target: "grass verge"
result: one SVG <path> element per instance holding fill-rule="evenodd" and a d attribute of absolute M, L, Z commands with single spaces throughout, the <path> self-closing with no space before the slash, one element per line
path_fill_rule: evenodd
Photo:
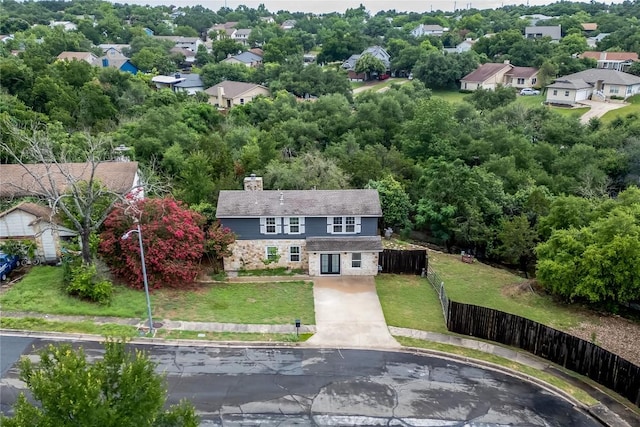
<path fill-rule="evenodd" d="M 315 324 L 312 282 L 295 281 L 283 283 L 249 283 L 208 285 L 188 290 L 165 289 L 152 292 L 151 299 L 154 318 L 177 320 L 240 323 L 273 324 L 290 324 L 298 317 L 305 324 Z M 15 284 L 4 295 L 0 296 L 0 306 L 3 311 L 17 311 L 67 315 L 106 316 L 137 318 L 146 317 L 146 302 L 144 292 L 117 285 L 111 305 L 103 306 L 74 298 L 67 295 L 62 289 L 62 269 L 54 267 L 35 267 L 23 280 Z"/>
<path fill-rule="evenodd" d="M 555 376 L 528 366 L 491 354 L 485 353 L 477 350 L 460 347 L 447 344 L 437 343 L 403 337 L 395 337 L 399 343 L 405 346 L 434 350 L 480 360 L 496 364 L 538 379 L 556 387 L 561 390 L 567 393 L 580 402 L 588 406 L 598 403 L 598 401 L 590 396 L 587 392 L 570 384 Z"/>
<path fill-rule="evenodd" d="M 422 330 L 445 333 L 447 332 L 441 307 L 436 293 L 427 280 L 417 276 L 385 274 L 376 276 L 376 288 L 387 324 L 391 326 Z"/>
<path fill-rule="evenodd" d="M 156 337 L 167 339 L 205 340 L 210 341 L 235 341 L 258 342 L 303 342 L 309 339 L 314 334 L 301 334 L 297 337 L 296 334 L 270 334 L 248 333 L 210 332 L 188 331 L 175 331 L 157 330 Z"/>
<path fill-rule="evenodd" d="M 124 337 L 135 337 L 139 335 L 135 327 L 126 325 L 106 324 L 96 324 L 90 321 L 75 322 L 49 321 L 44 319 L 27 317 L 23 318 L 9 318 L 5 317 L 0 319 L 0 327 L 6 329 L 54 332 L 69 333 L 81 333 L 105 336 Z"/>

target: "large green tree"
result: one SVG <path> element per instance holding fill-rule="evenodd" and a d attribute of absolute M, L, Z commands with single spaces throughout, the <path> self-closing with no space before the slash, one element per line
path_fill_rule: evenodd
<path fill-rule="evenodd" d="M 73 349 L 70 344 L 51 345 L 39 352 L 40 361 L 36 363 L 26 357 L 20 360 L 20 379 L 25 382 L 37 404 L 30 402 L 24 394 L 20 395 L 14 407 L 14 415 L 10 418 L 0 414 L 0 424 L 9 427 L 62 427 L 85 426 L 120 427 L 197 427 L 198 421 L 194 407 L 186 401 L 165 410 L 166 394 L 164 378 L 155 372 L 156 365 L 145 352 L 128 350 L 124 342 L 108 340 L 104 344 L 104 355 L 101 360 L 91 363 L 82 349 Z"/>

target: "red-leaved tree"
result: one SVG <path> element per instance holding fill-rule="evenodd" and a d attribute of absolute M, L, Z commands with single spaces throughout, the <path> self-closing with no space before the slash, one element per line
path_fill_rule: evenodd
<path fill-rule="evenodd" d="M 178 201 L 168 198 L 157 199 L 149 198 L 117 206 L 110 214 L 104 224 L 104 230 L 100 236 L 99 251 L 114 274 L 123 279 L 132 287 L 143 288 L 143 276 L 137 232 L 131 232 L 128 239 L 121 238 L 128 232 L 135 229 L 138 220 L 141 228 L 149 287 L 153 289 L 165 287 L 177 287 L 190 284 L 195 280 L 200 268 L 200 261 L 204 252 L 204 233 L 201 227 L 204 223 L 204 219 L 201 215 L 186 208 Z"/>
<path fill-rule="evenodd" d="M 214 268 L 218 272 L 222 264 L 222 259 L 225 257 L 231 256 L 232 252 L 230 248 L 230 245 L 235 242 L 235 234 L 227 227 L 222 226 L 219 221 L 215 221 L 209 228 L 206 233 L 205 251 L 212 259 L 214 263 Z"/>

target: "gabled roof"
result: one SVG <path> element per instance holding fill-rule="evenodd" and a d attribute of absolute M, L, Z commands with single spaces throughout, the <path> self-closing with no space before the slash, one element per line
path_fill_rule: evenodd
<path fill-rule="evenodd" d="M 340 216 L 344 215 L 378 217 L 383 216 L 377 190 L 371 189 L 360 189 L 358 190 L 296 190 L 274 191 L 270 190 L 258 191 L 247 191 L 243 190 L 231 191 L 220 191 L 216 214 L 217 218 L 280 216 Z"/>
<path fill-rule="evenodd" d="M 249 52 L 253 53 L 254 54 L 261 57 L 261 59 L 264 55 L 264 51 L 260 48 L 256 48 L 258 47 L 250 49 L 249 48 Z"/>
<path fill-rule="evenodd" d="M 13 212 L 20 210 L 29 214 L 37 218 L 30 224 L 30 225 L 38 221 L 43 220 L 50 223 L 59 225 L 63 225 L 63 223 L 59 216 L 54 214 L 53 210 L 49 207 L 29 202 L 23 202 L 15 206 L 0 213 L 0 218 L 4 217 Z"/>
<path fill-rule="evenodd" d="M 420 24 L 413 30 L 417 30 L 421 29 L 423 31 L 438 31 L 442 32 L 444 29 L 442 26 L 433 24 Z"/>
<path fill-rule="evenodd" d="M 50 164 L 27 164 L 23 166 L 18 164 L 0 164 L 0 175 L 1 179 L 0 192 L 0 198 L 11 198 L 29 196 L 43 196 L 41 187 L 38 181 L 52 179 L 58 193 L 64 193 L 69 183 L 68 175 L 74 181 L 88 180 L 92 171 L 92 165 L 88 163 L 61 163 L 56 165 Z M 111 191 L 121 194 L 127 194 L 135 184 L 138 168 L 138 162 L 102 162 L 95 167 L 95 177 Z M 50 188 L 50 184 L 45 181 L 45 188 Z"/>
<path fill-rule="evenodd" d="M 250 64 L 262 61 L 262 57 L 251 52 L 242 52 L 242 53 L 232 56 L 224 60 L 225 62 L 229 59 L 234 59 L 238 61 L 242 62 L 246 64 Z"/>
<path fill-rule="evenodd" d="M 597 23 L 582 23 L 581 25 L 584 31 L 595 31 L 598 27 Z"/>
<path fill-rule="evenodd" d="M 592 85 L 588 83 L 581 79 L 572 79 L 562 78 L 557 80 L 552 84 L 547 86 L 547 88 L 556 89 L 571 89 L 575 90 L 592 88 Z"/>
<path fill-rule="evenodd" d="M 539 72 L 538 68 L 532 67 L 522 67 L 514 66 L 507 74 L 511 75 L 512 77 L 519 78 L 530 78 L 534 76 Z"/>
<path fill-rule="evenodd" d="M 461 80 L 465 81 L 478 82 L 483 82 L 498 73 L 506 69 L 515 68 L 512 65 L 503 63 L 486 63 L 479 66 L 478 68 L 462 78 Z"/>
<path fill-rule="evenodd" d="M 224 91 L 224 98 L 235 98 L 251 90 L 257 88 L 261 88 L 267 90 L 269 89 L 259 84 L 225 80 L 205 90 L 204 92 L 211 96 L 217 96 L 218 92 L 218 88 L 222 88 Z"/>
<path fill-rule="evenodd" d="M 638 54 L 634 52 L 610 52 L 586 51 L 579 56 L 582 58 L 589 58 L 597 60 L 608 61 L 638 61 Z"/>
<path fill-rule="evenodd" d="M 76 60 L 80 61 L 82 60 L 92 64 L 96 61 L 97 57 L 93 53 L 89 52 L 78 52 L 64 51 L 57 56 L 57 60 L 64 60 L 71 61 Z"/>
<path fill-rule="evenodd" d="M 173 86 L 180 88 L 184 88 L 203 87 L 204 85 L 201 78 L 200 74 L 182 74 L 183 80 Z"/>
<path fill-rule="evenodd" d="M 98 47 L 102 49 L 104 51 L 106 51 L 112 48 L 122 52 L 123 49 L 130 49 L 130 44 L 110 44 L 107 43 L 103 44 L 99 44 Z"/>
<path fill-rule="evenodd" d="M 627 86 L 634 85 L 640 85 L 640 77 L 631 74 L 609 69 L 601 69 L 597 68 L 595 69 L 589 69 L 576 73 L 564 76 L 563 76 L 557 80 L 577 80 L 581 79 L 588 83 L 593 84 L 601 80 L 605 84 L 610 84 Z"/>
<path fill-rule="evenodd" d="M 170 53 L 176 53 L 181 54 L 185 56 L 185 58 L 194 57 L 195 57 L 196 53 L 191 50 L 187 48 L 175 46 L 174 47 L 170 49 Z"/>
<path fill-rule="evenodd" d="M 250 29 L 238 29 L 233 33 L 235 37 L 236 36 L 241 36 L 243 35 L 247 37 L 251 34 L 252 30 Z"/>

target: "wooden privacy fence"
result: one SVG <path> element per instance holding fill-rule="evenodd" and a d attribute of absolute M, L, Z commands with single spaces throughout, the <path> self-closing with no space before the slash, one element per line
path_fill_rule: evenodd
<path fill-rule="evenodd" d="M 396 250 L 384 249 L 379 255 L 378 263 L 381 268 L 380 272 L 384 273 L 399 274 L 413 274 L 418 275 L 422 274 L 424 268 L 426 272 L 428 255 L 426 250 Z"/>
<path fill-rule="evenodd" d="M 592 343 L 525 318 L 489 308 L 449 301 L 448 315 L 446 319 L 448 331 L 485 339 L 520 348 L 585 376 L 611 389 L 628 399 L 636 405 L 640 407 L 640 367 Z"/>

